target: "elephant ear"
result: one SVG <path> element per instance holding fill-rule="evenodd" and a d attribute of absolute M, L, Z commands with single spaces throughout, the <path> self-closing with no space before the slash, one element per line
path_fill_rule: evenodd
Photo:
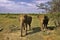
<path fill-rule="evenodd" d="M 24 19 L 24 15 L 20 15 L 18 19 L 20 24 L 20 26 L 21 26 Z"/>

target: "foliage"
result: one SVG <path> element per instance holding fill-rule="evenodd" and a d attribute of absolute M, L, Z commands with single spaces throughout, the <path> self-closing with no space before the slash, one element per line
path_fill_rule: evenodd
<path fill-rule="evenodd" d="M 52 20 L 53 21 L 54 19 L 54 22 L 57 28 L 57 26 L 60 26 L 60 13 L 54 13 L 50 15 L 50 17 Z"/>
<path fill-rule="evenodd" d="M 43 9 L 47 11 L 45 12 L 49 11 L 47 12 L 60 12 L 60 0 L 53 0 L 49 1 L 45 3 L 41 3 L 38 5 L 36 6 L 40 9 Z"/>

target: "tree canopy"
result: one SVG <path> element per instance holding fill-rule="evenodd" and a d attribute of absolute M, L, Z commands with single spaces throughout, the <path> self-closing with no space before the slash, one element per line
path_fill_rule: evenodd
<path fill-rule="evenodd" d="M 45 12 L 60 12 L 60 0 L 53 0 L 49 1 L 45 3 L 40 3 L 38 6 L 37 4 L 38 9 L 43 9 L 47 11 Z"/>

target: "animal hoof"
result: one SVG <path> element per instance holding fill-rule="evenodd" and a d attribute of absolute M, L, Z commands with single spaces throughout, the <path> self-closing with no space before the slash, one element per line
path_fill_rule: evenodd
<path fill-rule="evenodd" d="M 21 37 L 24 37 L 22 34 Z"/>

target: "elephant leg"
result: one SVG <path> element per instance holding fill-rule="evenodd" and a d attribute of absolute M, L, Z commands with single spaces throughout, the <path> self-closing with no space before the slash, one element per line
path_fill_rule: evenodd
<path fill-rule="evenodd" d="M 21 38 L 23 35 L 23 27 L 21 27 Z"/>
<path fill-rule="evenodd" d="M 31 30 L 31 25 L 29 23 L 29 30 Z"/>
<path fill-rule="evenodd" d="M 26 36 L 27 34 L 27 23 L 26 25 Z"/>

